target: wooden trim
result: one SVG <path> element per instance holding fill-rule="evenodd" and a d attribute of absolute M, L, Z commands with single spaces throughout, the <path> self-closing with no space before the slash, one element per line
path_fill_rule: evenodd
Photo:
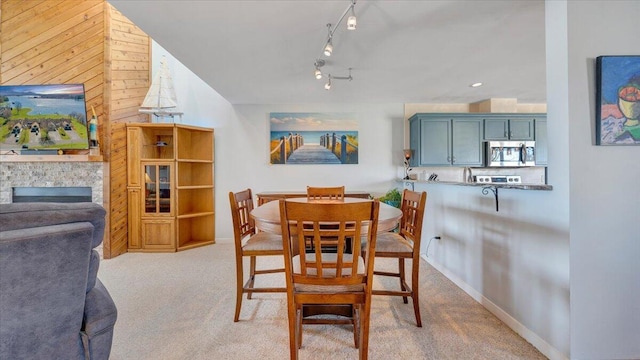
<path fill-rule="evenodd" d="M 102 156 L 98 155 L 94 156 L 95 155 L 0 155 L 0 163 L 11 162 L 103 162 L 104 160 Z"/>

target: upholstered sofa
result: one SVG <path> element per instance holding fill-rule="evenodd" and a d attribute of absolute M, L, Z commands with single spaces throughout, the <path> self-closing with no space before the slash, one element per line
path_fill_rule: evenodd
<path fill-rule="evenodd" d="M 116 307 L 109 293 L 97 277 L 100 257 L 95 248 L 102 242 L 105 224 L 105 210 L 101 205 L 90 203 L 15 203 L 0 205 L 0 359 L 109 359 L 114 327 L 117 315 Z"/>

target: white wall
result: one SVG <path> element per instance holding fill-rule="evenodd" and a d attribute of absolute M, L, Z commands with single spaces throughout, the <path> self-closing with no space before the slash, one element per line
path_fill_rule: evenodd
<path fill-rule="evenodd" d="M 499 212 L 495 211 L 495 200 L 493 194 L 483 195 L 480 188 L 444 185 L 416 185 L 416 190 L 426 190 L 429 194 L 423 234 L 423 253 L 429 245 L 426 259 L 550 358 L 563 358 L 569 353 L 569 248 L 567 218 L 567 202 L 562 200 L 566 191 L 550 170 L 550 184 L 554 186 L 554 191 L 499 190 Z M 428 244 L 430 238 L 439 234 L 442 240 L 433 240 Z"/>
<path fill-rule="evenodd" d="M 242 190 L 249 187 L 256 193 L 263 191 L 306 191 L 306 185 L 326 186 L 345 185 L 347 190 L 364 190 L 380 195 L 391 187 L 400 186 L 392 180 L 398 177 L 397 169 L 403 158 L 402 152 L 403 104 L 336 104 L 332 105 L 314 104 L 304 105 L 235 105 L 235 120 L 216 131 L 216 181 L 217 237 L 232 237 L 232 231 L 228 200 L 228 192 Z M 270 165 L 269 160 L 269 112 L 342 112 L 355 114 L 359 124 L 359 163 L 355 165 Z M 223 196 L 226 201 L 220 201 Z"/>
<path fill-rule="evenodd" d="M 571 128 L 568 138 L 570 146 L 570 170 L 571 276 L 571 354 L 574 359 L 640 359 L 640 146 L 594 146 L 595 98 L 595 57 L 602 55 L 640 55 L 640 42 L 637 32 L 640 15 L 640 1 L 612 1 L 566 1 L 568 17 L 568 73 L 569 95 L 568 100 L 569 116 L 565 120 Z M 635 29 L 636 35 L 627 35 L 630 29 Z"/>

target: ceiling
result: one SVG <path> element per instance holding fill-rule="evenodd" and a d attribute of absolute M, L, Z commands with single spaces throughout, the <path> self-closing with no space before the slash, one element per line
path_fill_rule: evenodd
<path fill-rule="evenodd" d="M 546 103 L 545 74 L 544 0 L 403 1 L 399 0 L 360 0 L 356 2 L 357 31 L 346 31 L 346 17 L 335 31 L 333 39 L 334 51 L 331 57 L 321 55 L 328 35 L 327 23 L 335 24 L 350 4 L 349 0 L 298 1 L 146 0 L 109 0 L 115 7 L 232 104 L 365 103 L 471 103 L 493 98 L 517 98 L 519 103 Z M 326 64 L 321 70 L 334 76 L 347 76 L 351 67 L 353 80 L 334 80 L 330 91 L 324 89 L 325 78 L 317 81 L 313 75 L 316 58 L 325 58 Z M 483 82 L 483 86 L 476 88 L 469 87 L 474 82 Z"/>

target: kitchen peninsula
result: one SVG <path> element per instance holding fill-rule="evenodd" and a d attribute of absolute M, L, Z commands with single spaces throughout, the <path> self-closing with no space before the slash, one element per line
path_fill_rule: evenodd
<path fill-rule="evenodd" d="M 496 212 L 499 212 L 499 202 L 498 189 L 536 190 L 549 191 L 554 188 L 550 185 L 545 184 L 513 183 L 482 183 L 478 182 L 456 181 L 423 180 L 399 179 L 398 181 L 403 183 L 405 187 L 410 187 L 413 191 L 416 183 L 450 185 L 462 186 L 481 187 L 482 195 L 488 195 L 490 191 L 495 197 Z"/>

